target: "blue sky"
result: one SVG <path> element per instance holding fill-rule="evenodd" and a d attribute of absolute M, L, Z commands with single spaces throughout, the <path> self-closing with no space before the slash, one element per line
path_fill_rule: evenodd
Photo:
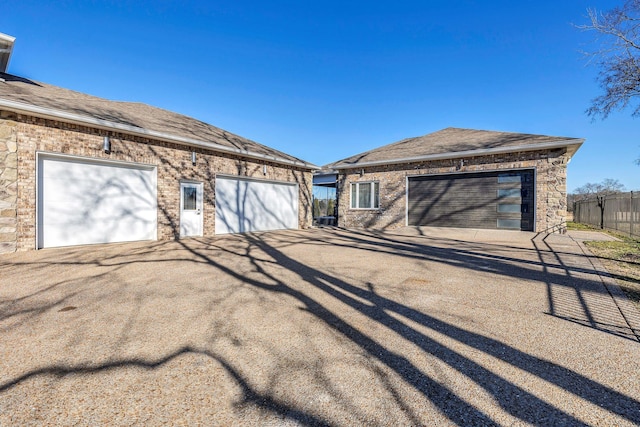
<path fill-rule="evenodd" d="M 640 167 L 633 163 L 640 156 L 639 119 L 632 119 L 629 111 L 617 112 L 605 120 L 593 121 L 583 113 L 600 90 L 595 80 L 597 68 L 587 66 L 580 51 L 593 48 L 593 36 L 571 25 L 585 23 L 588 6 L 607 11 L 623 1 L 378 1 L 230 1 L 226 2 L 118 1 L 42 1 L 20 0 L 0 13 L 0 31 L 17 38 L 9 69 L 11 73 L 109 99 L 142 102 L 186 114 L 320 165 L 409 137 L 430 133 L 449 126 L 586 138 L 586 142 L 569 164 L 568 191 L 588 182 L 599 182 L 606 178 L 617 179 L 630 190 L 640 190 Z"/>

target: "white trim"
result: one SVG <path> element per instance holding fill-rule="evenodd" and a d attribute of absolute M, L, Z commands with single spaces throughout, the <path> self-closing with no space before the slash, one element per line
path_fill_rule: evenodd
<path fill-rule="evenodd" d="M 405 176 L 405 226 L 408 226 L 408 212 L 409 204 L 408 200 L 409 192 L 408 194 L 409 188 L 409 175 Z"/>
<path fill-rule="evenodd" d="M 157 165 L 148 163 L 131 162 L 127 161 L 107 159 L 95 157 L 75 155 L 45 151 L 36 151 L 36 165 L 37 163 L 38 156 L 53 157 L 72 160 L 84 160 L 92 162 L 123 167 L 129 167 L 138 169 L 142 168 L 150 170 L 157 168 Z"/>
<path fill-rule="evenodd" d="M 349 182 L 349 191 L 350 195 L 349 206 L 349 210 L 366 211 L 376 211 L 380 210 L 380 199 L 379 195 L 380 191 L 380 181 L 376 180 L 372 180 L 370 181 L 355 181 Z M 353 203 L 353 194 L 351 191 L 351 186 L 356 184 L 356 201 L 359 201 L 359 190 L 360 184 L 370 184 L 371 190 L 371 203 L 373 206 L 375 199 L 375 186 L 376 182 L 378 185 L 378 207 L 352 207 Z"/>
<path fill-rule="evenodd" d="M 203 181 L 199 181 L 190 179 L 179 179 L 178 182 L 180 184 L 184 183 L 187 184 L 203 184 Z"/>
<path fill-rule="evenodd" d="M 251 181 L 264 183 L 287 184 L 285 185 L 299 186 L 298 182 L 276 180 L 272 179 L 268 179 L 257 177 L 240 176 L 231 174 L 215 173 L 214 178 L 219 178 L 235 179 L 243 181 Z"/>
<path fill-rule="evenodd" d="M 574 141 L 574 140 L 561 140 L 533 145 L 526 145 L 494 148 L 443 153 L 396 159 L 371 161 L 338 166 L 332 165 L 331 168 L 339 170 L 350 169 L 356 169 L 364 167 L 409 163 L 413 163 L 425 161 L 452 159 L 483 156 L 485 155 L 504 154 L 516 152 L 521 152 L 536 151 L 559 148 L 576 147 L 576 151 L 583 143 L 584 139 L 575 140 L 572 144 L 567 141 Z"/>
<path fill-rule="evenodd" d="M 2 33 L 0 33 L 0 40 L 5 41 L 9 43 L 14 43 L 15 41 L 15 37 Z"/>
<path fill-rule="evenodd" d="M 6 73 L 8 66 L 10 62 L 13 48 L 16 38 L 0 32 L 0 72 Z M 0 82 L 3 82 L 4 80 L 0 78 Z"/>
<path fill-rule="evenodd" d="M 215 151 L 237 155 L 249 158 L 270 161 L 275 163 L 291 165 L 311 170 L 321 169 L 318 166 L 304 162 L 295 161 L 225 146 L 215 143 L 184 137 L 169 134 L 138 127 L 117 123 L 110 121 L 54 109 L 4 99 L 0 99 L 0 106 L 17 113 L 48 119 L 61 120 L 70 123 L 92 127 L 105 130 L 115 130 L 132 135 L 138 136 L 195 147 L 207 148 Z"/>

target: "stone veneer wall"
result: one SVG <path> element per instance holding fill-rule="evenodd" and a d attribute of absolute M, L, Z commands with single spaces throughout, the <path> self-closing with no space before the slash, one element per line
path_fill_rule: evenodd
<path fill-rule="evenodd" d="M 17 167 L 18 163 L 17 156 L 17 131 L 18 123 L 10 120 L 4 120 L 0 111 L 0 253 L 11 252 L 15 252 L 17 245 Z"/>
<path fill-rule="evenodd" d="M 0 253 L 34 249 L 36 240 L 36 152 L 59 153 L 98 159 L 149 164 L 157 166 L 158 225 L 158 240 L 176 239 L 179 235 L 180 179 L 204 182 L 203 225 L 203 236 L 215 235 L 215 174 L 236 175 L 271 180 L 299 183 L 299 228 L 309 228 L 312 223 L 312 173 L 303 169 L 196 148 L 77 125 L 0 111 L 0 141 L 10 140 L 17 143 L 8 147 L 14 149 L 13 158 L 17 160 L 17 169 L 5 167 L 8 177 L 17 175 L 17 181 L 0 181 L 0 196 L 2 212 L 15 212 L 12 217 L 16 228 L 14 232 L 0 234 L 5 239 L 13 237 L 14 243 L 10 246 L 0 247 Z M 111 136 L 111 154 L 105 154 L 101 147 L 104 135 Z M 17 183 L 17 195 L 5 205 L 5 193 L 15 192 Z M 197 152 L 197 161 L 194 167 L 191 162 L 191 151 Z M 263 174 L 263 165 L 267 165 L 267 175 Z M 0 151 L 6 146 L 0 143 Z M 4 165 L 12 163 L 4 159 Z"/>
<path fill-rule="evenodd" d="M 564 232 L 566 228 L 566 168 L 568 157 L 565 149 L 525 152 L 464 158 L 464 166 L 460 167 L 460 159 L 453 159 L 394 165 L 359 168 L 340 171 L 338 178 L 338 226 L 349 228 L 364 228 L 391 229 L 404 226 L 406 222 L 406 177 L 415 175 L 444 174 L 515 169 L 536 169 L 536 215 L 535 232 Z M 359 181 L 380 181 L 380 209 L 372 210 L 360 210 L 350 209 L 350 184 Z M 360 170 L 364 170 L 364 174 L 360 177 Z"/>

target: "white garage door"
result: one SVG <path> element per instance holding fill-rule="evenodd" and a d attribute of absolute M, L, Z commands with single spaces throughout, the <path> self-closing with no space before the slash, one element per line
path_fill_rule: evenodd
<path fill-rule="evenodd" d="M 215 234 L 236 233 L 285 229 L 298 229 L 298 184 L 245 179 L 234 177 L 217 177 L 216 179 L 215 190 L 216 211 L 215 228 Z"/>
<path fill-rule="evenodd" d="M 46 155 L 38 155 L 38 248 L 144 240 L 155 240 L 157 236 L 157 223 L 156 168 L 151 166 L 109 162 L 87 159 Z"/>

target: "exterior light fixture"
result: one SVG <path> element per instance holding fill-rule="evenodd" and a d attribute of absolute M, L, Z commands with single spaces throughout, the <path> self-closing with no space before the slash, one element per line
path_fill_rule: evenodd
<path fill-rule="evenodd" d="M 359 173 L 360 177 L 364 176 L 364 169 L 361 169 Z"/>
<path fill-rule="evenodd" d="M 103 147 L 104 153 L 109 154 L 111 153 L 111 144 L 110 137 L 108 136 L 104 136 L 103 141 Z"/>
<path fill-rule="evenodd" d="M 191 156 L 191 161 L 194 166 L 196 165 L 196 152 L 194 151 L 192 151 Z"/>
<path fill-rule="evenodd" d="M 266 175 L 267 173 L 267 167 L 266 165 L 267 164 L 263 165 L 263 175 Z"/>

